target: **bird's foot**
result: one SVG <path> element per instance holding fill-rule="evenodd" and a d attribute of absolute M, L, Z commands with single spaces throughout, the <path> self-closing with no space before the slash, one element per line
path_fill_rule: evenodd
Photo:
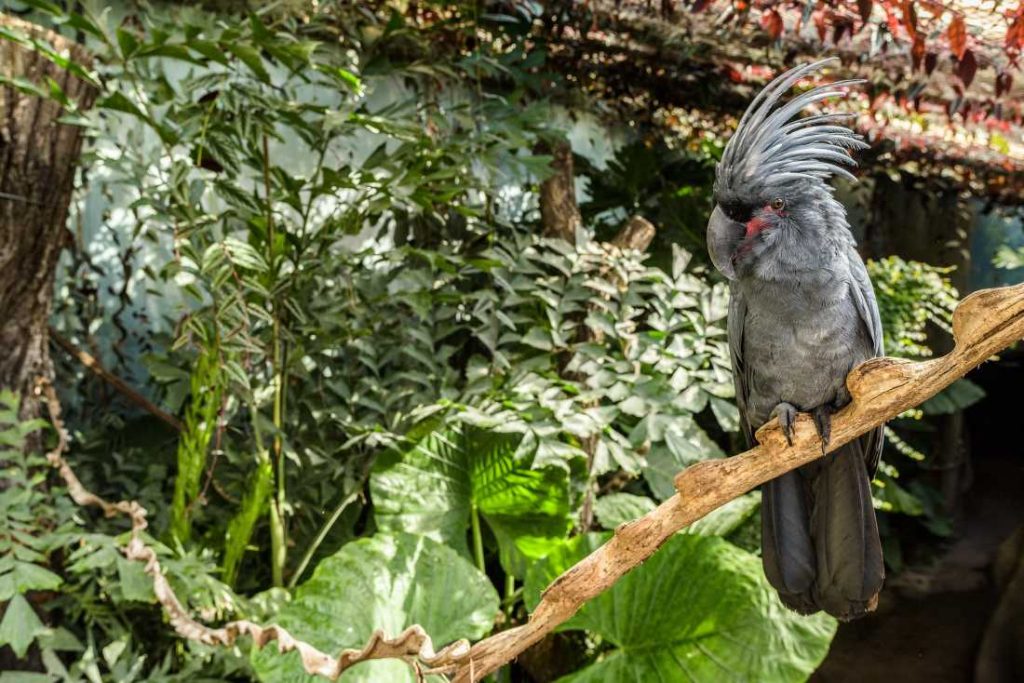
<path fill-rule="evenodd" d="M 785 436 L 789 446 L 793 446 L 793 438 L 795 427 L 796 416 L 798 412 L 794 406 L 785 402 L 780 402 L 772 411 L 768 418 L 777 417 L 781 428 Z"/>
<path fill-rule="evenodd" d="M 827 447 L 830 441 L 831 433 L 831 419 L 836 409 L 830 405 L 823 405 L 814 409 L 812 413 L 817 431 L 821 440 L 822 457 L 827 454 Z"/>

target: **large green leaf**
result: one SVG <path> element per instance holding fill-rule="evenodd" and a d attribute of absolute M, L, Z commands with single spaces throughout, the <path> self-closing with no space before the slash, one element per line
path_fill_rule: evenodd
<path fill-rule="evenodd" d="M 478 638 L 490 631 L 499 608 L 498 597 L 488 579 L 455 551 L 427 538 L 401 534 L 394 536 L 379 535 L 350 543 L 320 563 L 310 580 L 298 588 L 295 599 L 283 608 L 274 620 L 293 634 L 326 652 L 336 653 L 345 648 L 362 648 L 376 628 L 392 638 L 410 625 L 421 624 L 431 636 L 437 648 L 460 638 Z M 284 683 L 321 681 L 304 673 L 296 652 L 280 655 L 272 645 L 252 654 L 253 665 L 262 682 Z M 342 683 L 403 682 L 416 680 L 408 666 L 398 660 L 362 663 L 341 676 Z"/>
<path fill-rule="evenodd" d="M 699 426 L 691 416 L 687 415 L 673 418 L 663 432 L 664 442 L 653 444 L 647 456 L 643 474 L 655 496 L 660 500 L 665 500 L 675 493 L 674 478 L 679 472 L 697 462 L 708 459 L 724 457 L 724 453 Z"/>
<path fill-rule="evenodd" d="M 935 415 L 950 414 L 967 408 L 984 398 L 986 394 L 984 390 L 972 381 L 962 378 L 950 384 L 950 385 L 923 403 L 921 408 L 925 415 Z"/>
<path fill-rule="evenodd" d="M 497 539 L 502 567 L 521 578 L 530 563 L 542 557 L 563 539 L 571 526 L 567 472 L 559 467 L 531 468 L 531 458 L 516 457 L 523 436 L 482 429 L 466 425 L 457 425 L 431 431 L 406 452 L 391 452 L 379 460 L 371 479 L 371 489 L 378 527 L 384 530 L 425 534 L 467 553 L 466 535 L 474 509 L 486 522 Z"/>
<path fill-rule="evenodd" d="M 622 524 L 634 520 L 655 509 L 656 503 L 650 498 L 627 493 L 618 492 L 600 497 L 595 502 L 595 514 L 600 525 L 606 529 L 613 529 Z"/>
<path fill-rule="evenodd" d="M 708 536 L 720 536 L 725 537 L 738 529 L 745 522 L 754 515 L 760 506 L 760 492 L 752 492 L 728 502 L 692 524 L 686 528 L 686 533 Z"/>
<path fill-rule="evenodd" d="M 764 578 L 759 558 L 719 538 L 678 533 L 654 556 L 582 608 L 564 628 L 589 630 L 617 647 L 589 666 L 562 681 L 678 681 L 717 683 L 721 681 L 756 681 L 760 683 L 785 683 L 805 680 L 826 654 L 837 623 L 825 615 L 802 617 L 784 608 Z M 541 592 L 555 577 L 608 540 L 608 534 L 590 534 L 572 539 L 529 571 L 524 596 L 530 609 L 536 606 Z"/>
<path fill-rule="evenodd" d="M 0 646 L 9 645 L 18 658 L 24 657 L 32 643 L 39 636 L 44 635 L 49 632 L 42 623 L 27 600 L 20 593 L 13 596 L 7 603 L 3 617 L 0 621 Z"/>

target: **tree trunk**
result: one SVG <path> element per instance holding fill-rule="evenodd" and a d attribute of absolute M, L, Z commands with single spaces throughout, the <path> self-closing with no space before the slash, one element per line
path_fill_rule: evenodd
<path fill-rule="evenodd" d="M 57 122 L 64 110 L 58 103 L 16 90 L 8 85 L 0 87 L 0 351 L 0 388 L 12 390 L 22 397 L 21 415 L 24 419 L 39 415 L 39 402 L 32 399 L 36 383 L 51 376 L 52 369 L 48 351 L 47 321 L 50 312 L 56 263 L 64 242 L 65 225 L 82 139 L 82 128 Z M 0 74 L 7 78 L 22 79 L 49 91 L 48 78 L 53 79 L 82 111 L 90 107 L 96 95 L 95 89 L 33 51 L 4 38 L 0 42 Z M 7 15 L 0 15 L 0 26 L 50 43 L 58 52 L 69 54 L 74 61 L 89 64 L 87 51 L 55 33 Z"/>
<path fill-rule="evenodd" d="M 542 220 L 543 236 L 561 238 L 571 244 L 576 244 L 576 233 L 583 223 L 576 200 L 572 150 L 568 142 L 561 141 L 551 146 L 545 144 L 539 146 L 538 151 L 551 153 L 553 174 L 541 184 L 539 202 Z"/>

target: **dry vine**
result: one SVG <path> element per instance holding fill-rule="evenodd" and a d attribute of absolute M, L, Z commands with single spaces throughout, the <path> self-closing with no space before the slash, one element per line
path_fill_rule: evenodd
<path fill-rule="evenodd" d="M 610 541 L 564 573 L 548 587 L 528 623 L 496 634 L 470 646 L 462 639 L 435 652 L 429 636 L 416 624 L 389 640 L 378 630 L 362 650 L 345 650 L 335 658 L 295 638 L 277 625 L 261 626 L 248 621 L 235 621 L 214 630 L 191 618 L 163 575 L 156 554 L 141 538 L 147 525 L 146 510 L 134 501 L 110 503 L 85 489 L 62 455 L 67 441 L 55 392 L 47 382 L 39 386 L 59 435 L 59 445 L 46 457 L 59 470 L 75 503 L 100 507 L 106 515 L 126 514 L 133 523 L 130 541 L 124 552 L 127 558 L 145 563 L 145 571 L 154 579 L 154 591 L 175 630 L 182 637 L 214 645 L 232 646 L 240 635 L 250 635 L 258 648 L 276 640 L 280 652 L 298 650 L 306 672 L 334 680 L 349 667 L 370 659 L 401 658 L 421 673 L 453 674 L 455 683 L 473 683 L 506 664 L 576 613 L 585 602 L 611 587 L 618 579 L 652 555 L 672 535 L 717 508 L 766 481 L 821 456 L 821 448 L 810 416 L 799 415 L 794 443 L 788 448 L 775 420 L 757 432 L 758 446 L 734 457 L 700 462 L 676 476 L 677 494 L 643 517 L 619 527 Z M 846 379 L 854 401 L 834 417 L 829 452 L 929 398 L 990 357 L 1024 337 L 1024 284 L 974 293 L 959 304 L 953 318 L 955 349 L 943 357 L 921 362 L 887 358 L 873 359 L 854 369 Z"/>
<path fill-rule="evenodd" d="M 329 655 L 294 637 L 285 629 L 274 624 L 263 626 L 247 620 L 234 621 L 218 628 L 211 628 L 192 618 L 175 593 L 161 567 L 155 551 L 143 541 L 143 533 L 148 526 L 147 510 L 136 501 L 110 502 L 86 489 L 63 456 L 67 443 L 67 433 L 61 418 L 61 406 L 52 385 L 45 380 L 38 383 L 37 392 L 46 402 L 52 423 L 58 434 L 58 445 L 46 455 L 49 463 L 58 470 L 67 487 L 69 496 L 81 507 L 99 507 L 107 518 L 125 514 L 131 522 L 130 540 L 123 551 L 128 559 L 144 563 L 146 572 L 153 580 L 153 592 L 177 634 L 184 638 L 209 645 L 232 646 L 240 635 L 249 635 L 260 649 L 272 641 L 277 641 L 279 652 L 298 651 L 305 669 L 308 673 L 336 680 L 342 672 L 360 662 L 373 659 L 402 658 L 418 668 L 421 663 L 431 670 L 451 671 L 455 662 L 464 661 L 469 653 L 469 643 L 465 640 L 456 641 L 435 653 L 430 636 L 418 625 L 411 626 L 394 638 L 387 638 L 380 630 L 374 633 L 365 647 L 360 650 L 345 649 L 337 657 Z"/>

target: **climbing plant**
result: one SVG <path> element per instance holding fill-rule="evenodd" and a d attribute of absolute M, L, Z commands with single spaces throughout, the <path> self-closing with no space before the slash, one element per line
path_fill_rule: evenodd
<path fill-rule="evenodd" d="M 95 59 L 78 65 L 13 29 L 3 35 L 81 75 L 101 91 L 93 113 L 81 113 L 56 84 L 9 84 L 61 102 L 68 122 L 86 127 L 91 137 L 71 225 L 85 225 L 64 261 L 53 324 L 82 347 L 90 348 L 180 421 L 180 429 L 114 401 L 92 377 L 64 363 L 57 377 L 72 433 L 68 456 L 89 487 L 114 499 L 137 499 L 151 511 L 146 537 L 187 611 L 205 620 L 275 620 L 327 651 L 360 646 L 379 627 L 391 633 L 419 622 L 438 640 L 483 636 L 526 620 L 544 584 L 612 530 L 674 495 L 673 475 L 699 460 L 722 457 L 739 443 L 725 331 L 728 289 L 703 266 L 701 236 L 720 139 L 709 133 L 688 144 L 654 145 L 644 133 L 628 140 L 609 163 L 581 163 L 584 224 L 573 242 L 541 236 L 537 186 L 551 174 L 550 142 L 565 138 L 573 78 L 551 67 L 550 45 L 536 37 L 537 8 L 515 6 L 482 13 L 478 4 L 275 6 L 248 12 L 125 3 L 110 11 L 32 1 L 33 17 L 86 43 Z M 1 510 L 24 533 L 0 547 L 0 598 L 9 602 L 0 637 L 50 676 L 99 680 L 296 679 L 297 656 L 178 642 L 164 623 L 148 574 L 123 556 L 124 527 L 73 512 L 59 486 L 43 487 L 39 459 L 25 458 Z M 826 617 L 806 621 L 783 613 L 758 570 L 754 496 L 749 494 L 669 541 L 666 553 L 582 611 L 571 627 L 586 631 L 578 680 L 600 680 L 628 666 L 654 674 L 712 648 L 735 677 L 780 681 L 804 680 L 824 656 L 836 624 Z M 923 356 L 925 324 L 946 324 L 954 296 L 941 271 L 893 260 L 872 265 L 893 348 Z M 637 212 L 659 229 L 649 254 L 613 244 L 612 236 Z M 345 679 L 414 678 L 410 670 L 392 662 L 353 670 Z M 693 604 L 675 603 L 662 571 L 689 582 Z M 630 595 L 644 595 L 652 606 L 642 620 L 615 607 Z M 3 444 L 15 450 L 30 425 L 15 425 L 6 406 Z M 694 680 L 720 680 L 711 658 L 691 668 Z M 757 642 L 774 655 L 756 662 L 735 641 Z M 922 316 L 906 297 L 938 294 Z"/>

